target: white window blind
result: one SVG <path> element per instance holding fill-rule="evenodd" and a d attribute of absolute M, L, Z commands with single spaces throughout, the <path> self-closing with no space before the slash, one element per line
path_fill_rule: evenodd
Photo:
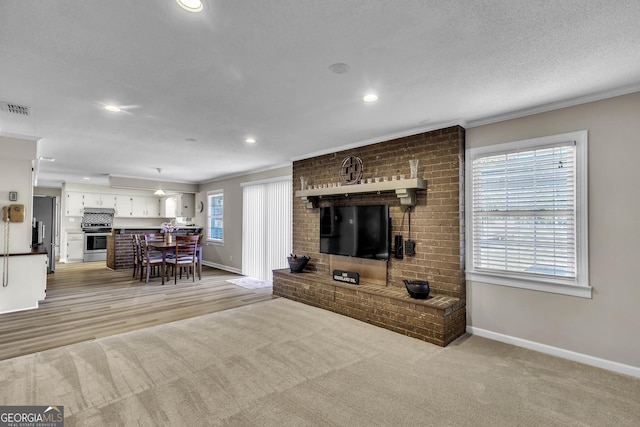
<path fill-rule="evenodd" d="M 474 281 L 494 277 L 503 278 L 495 283 L 542 290 L 550 289 L 521 285 L 528 281 L 561 285 L 588 287 L 587 275 L 586 131 L 471 150 L 467 160 L 467 241 L 468 247 L 467 272 L 485 277 L 469 277 Z M 576 296 L 590 296 L 590 292 L 575 292 Z"/>
<path fill-rule="evenodd" d="M 473 162 L 473 201 L 474 265 L 476 269 L 514 272 L 576 278 L 576 251 L 575 226 L 576 222 L 575 187 L 575 144 L 565 145 L 475 158 Z"/>
<path fill-rule="evenodd" d="M 272 281 L 272 270 L 287 267 L 287 257 L 291 251 L 292 243 L 292 185 L 291 178 L 287 177 L 265 182 L 259 182 L 243 184 L 243 217 L 242 254 L 242 274 L 251 277 L 262 280 Z"/>

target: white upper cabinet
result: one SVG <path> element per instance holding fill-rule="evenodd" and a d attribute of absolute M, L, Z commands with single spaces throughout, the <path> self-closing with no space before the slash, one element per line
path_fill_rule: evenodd
<path fill-rule="evenodd" d="M 189 193 L 181 194 L 180 204 L 179 202 L 178 207 L 178 211 L 176 216 L 181 217 L 195 217 L 195 194 Z"/>
<path fill-rule="evenodd" d="M 151 217 L 156 218 L 161 217 L 160 207 L 161 199 L 156 197 L 144 196 L 131 196 L 132 204 L 131 217 Z"/>
<path fill-rule="evenodd" d="M 66 192 L 65 203 L 65 212 L 66 216 L 82 216 L 84 207 L 84 194 L 79 192 Z"/>
<path fill-rule="evenodd" d="M 186 194 L 178 194 L 166 197 L 162 199 L 162 216 L 167 218 L 184 217 L 195 217 L 195 194 L 184 193 Z"/>
<path fill-rule="evenodd" d="M 115 209 L 115 217 L 122 218 L 126 217 L 133 218 L 161 218 L 161 198 L 150 196 L 135 196 L 122 194 L 90 193 L 67 191 L 65 195 L 65 201 L 64 212 L 66 216 L 82 216 L 85 208 L 111 208 Z"/>
<path fill-rule="evenodd" d="M 115 195 L 113 194 L 87 193 L 84 193 L 84 208 L 115 208 Z"/>
<path fill-rule="evenodd" d="M 115 195 L 115 214 L 114 216 L 119 218 L 124 217 L 132 217 L 132 197 L 129 195 Z"/>

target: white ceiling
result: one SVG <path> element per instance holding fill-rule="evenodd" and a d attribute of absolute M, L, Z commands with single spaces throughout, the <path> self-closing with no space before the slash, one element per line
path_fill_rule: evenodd
<path fill-rule="evenodd" d="M 533 111 L 640 90 L 640 0 L 595 1 L 501 0 L 273 0 L 206 0 L 204 13 L 194 15 L 179 8 L 175 0 L 5 0 L 0 3 L 0 101 L 29 106 L 32 116 L 24 117 L 0 111 L 0 132 L 41 137 L 38 155 L 57 159 L 40 165 L 39 186 L 59 186 L 62 181 L 104 184 L 110 175 L 195 183 L 283 165 L 296 158 L 453 124 L 467 126 Z M 336 62 L 349 64 L 349 73 L 336 74 L 328 67 Z M 360 98 L 370 90 L 380 95 L 377 103 L 365 104 Z M 123 106 L 124 112 L 114 114 L 102 109 L 107 103 Z M 252 146 L 243 141 L 250 135 L 259 141 Z"/>

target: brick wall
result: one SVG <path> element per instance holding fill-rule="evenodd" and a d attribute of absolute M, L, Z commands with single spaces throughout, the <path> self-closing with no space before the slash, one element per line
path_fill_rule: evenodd
<path fill-rule="evenodd" d="M 427 180 L 427 190 L 418 192 L 417 203 L 411 214 L 411 237 L 416 243 L 416 256 L 399 259 L 391 258 L 388 263 L 387 286 L 405 289 L 402 279 L 420 279 L 429 281 L 434 293 L 465 299 L 464 258 L 463 194 L 464 154 L 464 128 L 457 126 L 293 162 L 294 191 L 300 189 L 300 176 L 306 177 L 311 185 L 335 182 L 339 182 L 339 168 L 343 159 L 349 156 L 357 156 L 362 159 L 364 167 L 364 179 L 404 174 L 409 177 L 409 159 L 419 159 L 418 177 Z M 294 197 L 293 210 L 293 250 L 295 254 L 311 256 L 311 260 L 307 269 L 329 277 L 329 255 L 319 254 L 319 209 L 307 209 L 301 200 Z M 405 207 L 401 207 L 399 200 L 392 192 L 378 195 L 356 195 L 348 197 L 322 198 L 319 206 L 389 204 L 392 224 L 392 235 L 401 234 L 408 239 L 408 217 L 404 213 Z"/>

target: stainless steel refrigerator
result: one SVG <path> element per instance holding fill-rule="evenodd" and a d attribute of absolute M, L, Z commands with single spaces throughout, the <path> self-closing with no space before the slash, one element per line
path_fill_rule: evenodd
<path fill-rule="evenodd" d="M 50 196 L 34 196 L 33 201 L 33 219 L 34 217 L 32 243 L 42 243 L 47 250 L 48 258 L 48 273 L 53 273 L 55 269 L 56 249 L 56 245 L 58 234 L 57 226 L 58 222 L 58 210 L 56 197 Z"/>

